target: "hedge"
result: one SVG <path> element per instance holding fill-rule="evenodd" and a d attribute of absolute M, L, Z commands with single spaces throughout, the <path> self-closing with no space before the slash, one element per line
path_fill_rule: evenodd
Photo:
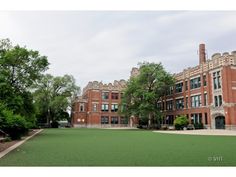
<path fill-rule="evenodd" d="M 9 135 L 12 140 L 21 139 L 22 136 L 26 134 L 27 134 L 29 129 L 28 124 L 24 117 L 21 116 L 13 113 L 13 112 L 9 110 L 2 104 L 0 104 L 0 129 L 2 130 Z"/>

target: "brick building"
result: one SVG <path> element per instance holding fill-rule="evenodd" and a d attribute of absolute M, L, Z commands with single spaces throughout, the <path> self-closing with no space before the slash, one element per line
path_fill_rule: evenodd
<path fill-rule="evenodd" d="M 119 81 L 114 81 L 114 83 L 104 84 L 102 82 L 92 81 L 94 82 L 89 82 L 87 86 L 83 90 L 83 94 L 74 101 L 72 112 L 72 123 L 74 127 L 122 127 L 133 126 L 134 122 L 132 119 L 128 120 L 123 117 L 119 116 L 118 111 L 118 107 L 121 100 L 122 95 L 122 91 L 126 85 L 126 80 L 121 80 Z"/>
<path fill-rule="evenodd" d="M 230 54 L 226 52 L 222 54 L 218 53 L 212 55 L 211 59 L 206 60 L 205 45 L 200 43 L 199 48 L 199 65 L 195 67 L 185 69 L 181 72 L 173 75 L 176 79 L 176 84 L 168 90 L 168 95 L 158 102 L 158 107 L 163 113 L 164 117 L 162 122 L 163 124 L 172 125 L 176 116 L 181 115 L 185 115 L 189 118 L 189 122 L 195 123 L 202 123 L 205 128 L 220 129 L 236 129 L 236 51 L 231 52 Z M 135 121 L 131 118 L 128 122 L 117 114 L 117 106 L 120 101 L 122 92 L 126 85 L 125 79 L 108 85 L 97 82 L 91 82 L 84 88 L 82 97 L 79 97 L 74 103 L 72 115 L 72 122 L 74 126 L 91 126 L 95 127 L 108 126 L 132 126 Z M 138 68 L 133 68 L 130 75 L 135 77 L 138 74 Z"/>
<path fill-rule="evenodd" d="M 222 53 L 224 54 L 217 53 L 212 56 L 210 60 L 206 60 L 205 48 L 205 44 L 199 44 L 199 65 L 195 67 L 186 69 L 179 73 L 175 74 L 176 82 L 175 86 L 170 88 L 169 94 L 158 103 L 158 107 L 162 110 L 164 117 L 163 123 L 172 124 L 174 119 L 177 115 L 185 115 L 189 118 L 189 122 L 195 123 L 203 123 L 205 128 L 220 129 L 236 129 L 236 51 L 230 53 Z"/>

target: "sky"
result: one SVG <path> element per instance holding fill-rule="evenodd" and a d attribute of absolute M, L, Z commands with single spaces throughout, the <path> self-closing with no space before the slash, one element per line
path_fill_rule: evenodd
<path fill-rule="evenodd" d="M 82 88 L 86 86 L 89 81 L 100 81 L 107 83 L 117 80 L 129 78 L 132 67 L 137 67 L 139 62 L 147 61 L 150 62 L 160 62 L 164 65 L 165 69 L 171 73 L 177 73 L 188 67 L 192 67 L 198 65 L 198 55 L 197 51 L 200 43 L 206 43 L 208 59 L 215 53 L 230 52 L 236 50 L 236 11 L 0 11 L 0 38 L 9 38 L 13 44 L 18 44 L 34 50 L 38 50 L 41 55 L 47 56 L 50 64 L 48 73 L 58 76 L 69 74 L 74 76 L 78 85 Z"/>

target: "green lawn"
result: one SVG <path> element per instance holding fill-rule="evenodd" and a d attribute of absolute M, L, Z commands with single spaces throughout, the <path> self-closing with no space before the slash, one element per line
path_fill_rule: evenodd
<path fill-rule="evenodd" d="M 7 155 L 0 159 L 0 166 L 236 166 L 236 137 L 218 136 L 175 135 L 169 134 L 154 133 L 150 131 L 134 130 L 114 130 L 92 129 L 47 129 L 28 141 Z"/>

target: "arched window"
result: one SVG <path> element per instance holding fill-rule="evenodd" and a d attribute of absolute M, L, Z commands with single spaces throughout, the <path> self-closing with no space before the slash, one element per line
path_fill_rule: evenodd
<path fill-rule="evenodd" d="M 84 112 L 84 104 L 80 104 L 80 112 Z"/>

